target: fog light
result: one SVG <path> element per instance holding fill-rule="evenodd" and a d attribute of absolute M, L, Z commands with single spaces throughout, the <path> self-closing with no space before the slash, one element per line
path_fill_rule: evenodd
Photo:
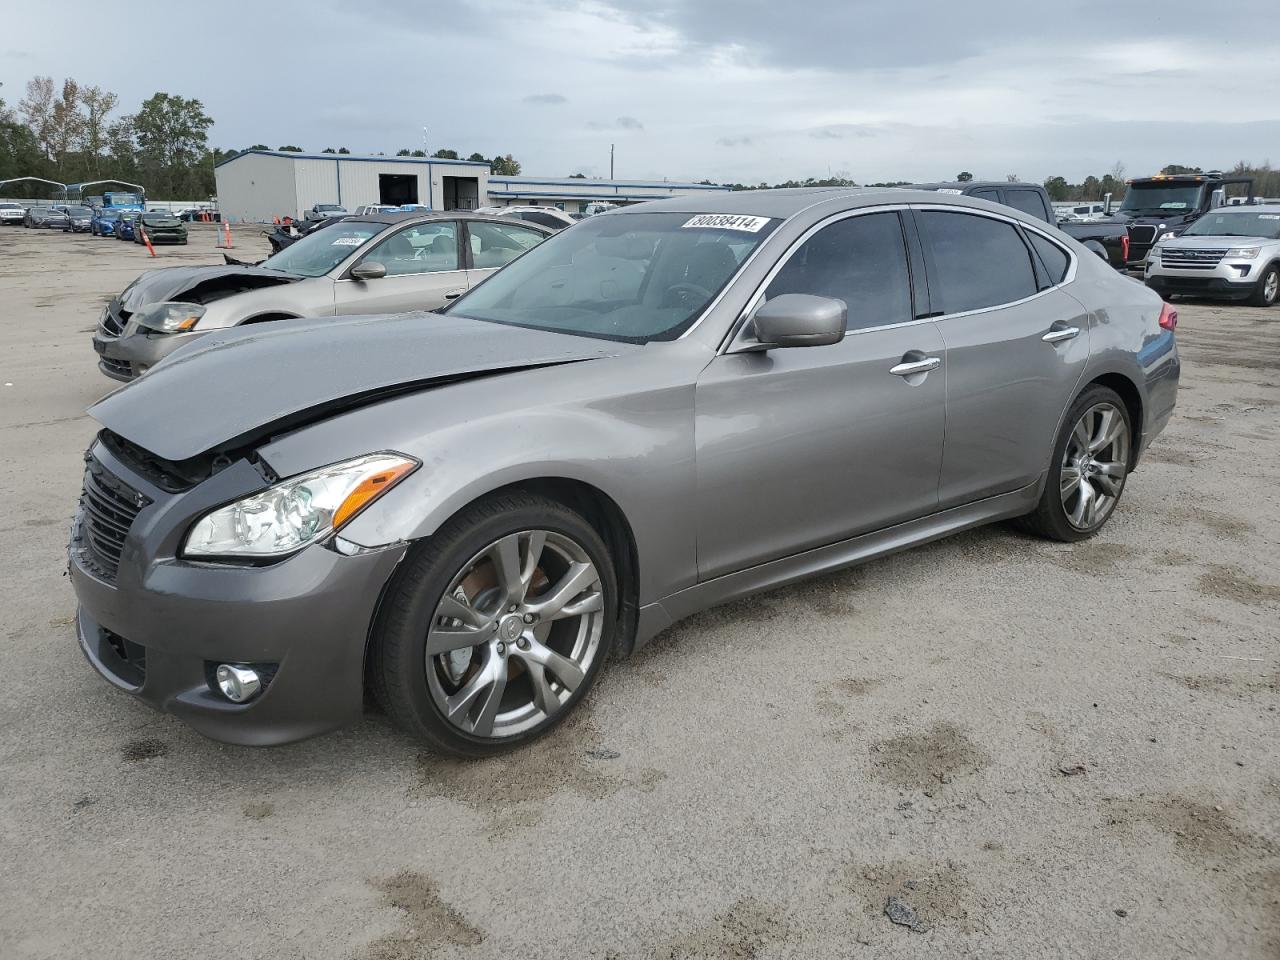
<path fill-rule="evenodd" d="M 262 683 L 259 674 L 252 668 L 227 664 L 221 664 L 216 668 L 215 677 L 218 687 L 226 698 L 235 703 L 243 703 L 253 698 L 261 689 Z"/>

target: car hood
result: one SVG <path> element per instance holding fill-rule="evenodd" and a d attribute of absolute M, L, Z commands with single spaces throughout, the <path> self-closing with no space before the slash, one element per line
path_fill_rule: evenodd
<path fill-rule="evenodd" d="M 1162 246 L 1166 248 L 1172 247 L 1182 249 L 1217 249 L 1239 247 L 1258 246 L 1268 244 L 1277 244 L 1277 240 L 1260 237 L 1234 236 L 1188 236 L 1184 236 L 1162 242 Z"/>
<path fill-rule="evenodd" d="M 217 448 L 232 449 L 393 395 L 478 376 L 615 356 L 642 346 L 422 313 L 382 317 L 345 317 L 317 320 L 283 321 L 210 333 L 173 354 L 145 375 L 90 407 L 89 414 L 106 428 L 168 461 L 183 461 Z"/>
<path fill-rule="evenodd" d="M 241 285 L 256 287 L 296 282 L 303 277 L 262 268 L 228 265 L 213 266 L 175 267 L 151 271 L 143 274 L 120 294 L 119 301 L 122 308 L 132 313 L 149 304 L 174 300 L 204 291 L 223 290 Z M 125 227 L 131 226 L 126 220 Z"/>

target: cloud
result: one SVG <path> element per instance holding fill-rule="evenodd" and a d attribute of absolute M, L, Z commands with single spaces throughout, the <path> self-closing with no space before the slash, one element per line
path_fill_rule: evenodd
<path fill-rule="evenodd" d="M 560 94 L 556 93 L 543 93 L 541 94 L 533 94 L 523 98 L 523 102 L 531 104 L 548 105 L 559 105 L 567 103 L 567 98 Z"/>
<path fill-rule="evenodd" d="M 644 131 L 644 126 L 638 119 L 628 116 L 621 116 L 613 121 L 588 121 L 587 125 L 588 129 L 604 131 L 609 130 Z"/>

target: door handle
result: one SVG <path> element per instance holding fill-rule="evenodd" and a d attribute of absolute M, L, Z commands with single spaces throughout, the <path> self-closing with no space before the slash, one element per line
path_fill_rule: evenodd
<path fill-rule="evenodd" d="M 903 362 L 891 367 L 889 372 L 894 376 L 907 377 L 917 374 L 928 373 L 941 365 L 941 357 L 927 357 L 922 360 Z"/>
<path fill-rule="evenodd" d="M 1066 328 L 1052 329 L 1041 337 L 1044 342 L 1054 344 L 1073 339 L 1080 333 L 1079 327 L 1064 327 Z"/>
<path fill-rule="evenodd" d="M 450 301 L 454 300 L 461 296 L 466 290 L 456 290 L 444 294 L 443 299 Z"/>

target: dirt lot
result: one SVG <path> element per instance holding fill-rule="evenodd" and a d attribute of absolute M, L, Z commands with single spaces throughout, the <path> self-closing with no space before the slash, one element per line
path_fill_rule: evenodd
<path fill-rule="evenodd" d="M 576 719 L 542 744 L 500 761 L 464 765 L 427 755 L 376 715 L 341 734 L 261 752 L 214 744 L 107 687 L 84 662 L 72 636 L 73 595 L 63 575 L 65 538 L 93 425 L 82 411 L 112 385 L 96 371 L 89 335 L 104 300 L 151 265 L 218 260 L 211 230 L 198 227 L 189 248 L 162 248 L 158 262 L 124 242 L 0 229 L 0 293 L 7 346 L 0 360 L 0 481 L 5 502 L 0 710 L 0 956 L 7 958 L 293 957 L 326 958 L 695 957 L 1274 958 L 1280 955 L 1280 431 L 1280 311 L 1182 303 L 1179 339 L 1186 364 L 1178 416 L 1129 485 L 1119 512 L 1098 539 L 1075 547 L 1041 542 L 997 526 L 704 614 L 676 627 L 633 661 L 614 665 Z M 246 229 L 235 240 L 241 255 L 263 255 L 266 243 Z"/>

